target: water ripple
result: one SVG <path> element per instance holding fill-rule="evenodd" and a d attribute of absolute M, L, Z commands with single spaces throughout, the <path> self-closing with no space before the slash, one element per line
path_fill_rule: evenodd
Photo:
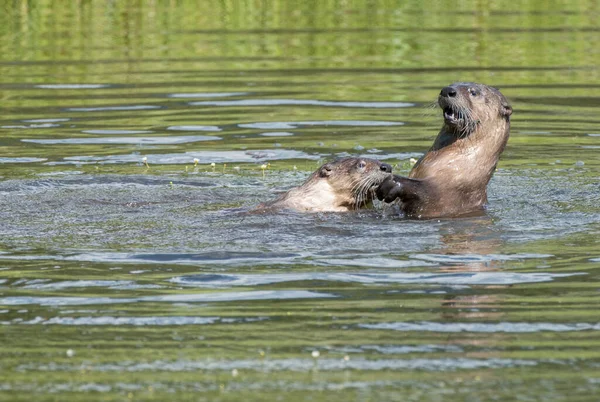
<path fill-rule="evenodd" d="M 340 126 L 363 127 L 390 126 L 396 126 L 403 125 L 405 124 L 402 122 L 380 121 L 356 120 L 327 120 L 323 121 L 308 121 L 286 122 L 262 122 L 238 124 L 239 127 L 244 128 L 269 129 L 294 129 L 303 126 Z"/>
<path fill-rule="evenodd" d="M 322 156 L 319 154 L 309 154 L 303 151 L 280 149 L 276 150 L 264 149 L 265 150 L 241 151 L 195 151 L 179 153 L 163 154 L 145 154 L 148 158 L 149 162 L 155 164 L 187 164 L 194 163 L 194 159 L 198 159 L 200 164 L 219 163 L 256 163 L 265 161 L 297 159 L 319 160 Z M 136 154 L 98 156 L 79 156 L 65 157 L 62 162 L 49 162 L 50 165 L 90 163 L 105 163 L 109 164 L 126 163 L 137 163 L 141 162 L 142 158 L 139 154 L 135 153 Z"/>
<path fill-rule="evenodd" d="M 22 120 L 22 122 L 31 123 L 51 123 L 66 122 L 72 120 L 69 118 L 41 118 L 39 119 L 26 119 Z"/>
<path fill-rule="evenodd" d="M 80 107 L 66 108 L 65 111 L 78 112 L 86 112 L 109 111 L 129 111 L 152 110 L 161 109 L 163 106 L 153 105 L 125 105 L 121 106 L 110 106 L 88 107 Z"/>
<path fill-rule="evenodd" d="M 37 88 L 46 89 L 95 89 L 108 88 L 111 86 L 107 84 L 42 84 L 34 86 Z"/>
<path fill-rule="evenodd" d="M 151 288 L 160 288 L 160 285 L 146 284 L 147 285 L 138 284 L 134 281 L 118 280 L 86 280 L 66 281 L 62 281 L 49 283 L 32 281 L 30 280 L 25 283 L 22 287 L 27 289 L 50 290 L 58 290 L 70 288 L 79 288 L 102 287 L 113 289 L 128 289 Z M 16 281 L 13 286 L 17 284 Z"/>
<path fill-rule="evenodd" d="M 132 298 L 92 297 L 36 297 L 20 296 L 0 298 L 0 305 L 28 305 L 53 306 L 80 305 L 113 304 L 120 304 L 142 302 L 169 302 L 173 303 L 220 302 L 252 300 L 274 300 L 297 299 L 322 298 L 331 298 L 336 296 L 330 294 L 299 290 L 291 290 L 287 291 L 260 291 L 238 292 L 222 292 L 216 293 L 194 294 L 161 295 Z"/>
<path fill-rule="evenodd" d="M 47 160 L 46 158 L 26 157 L 0 157 L 0 163 L 28 163 L 43 162 Z"/>
<path fill-rule="evenodd" d="M 91 134 L 111 135 L 115 134 L 146 134 L 151 133 L 154 131 L 142 130 L 121 130 L 101 129 L 95 129 L 91 130 L 83 130 L 82 133 Z"/>
<path fill-rule="evenodd" d="M 422 345 L 361 345 L 358 347 L 340 347 L 328 348 L 329 351 L 341 353 L 363 353 L 368 351 L 372 351 L 383 354 L 401 354 L 424 353 L 438 353 L 442 352 L 451 353 L 463 353 L 464 349 L 455 345 L 447 345 L 426 344 Z"/>
<path fill-rule="evenodd" d="M 49 128 L 53 128 L 60 127 L 60 125 L 59 124 L 51 123 L 36 123 L 38 124 L 20 125 L 8 125 L 0 126 L 0 128 L 5 129 L 30 129 Z"/>
<path fill-rule="evenodd" d="M 267 261 L 271 263 L 290 263 L 304 255 L 297 253 L 255 252 L 230 251 L 232 252 L 218 251 L 202 253 L 129 253 L 107 252 L 92 252 L 66 256 L 54 255 L 19 256 L 1 255 L 0 258 L 5 259 L 42 259 L 76 261 L 105 262 L 114 262 L 125 263 L 129 262 L 138 263 L 162 263 L 179 264 L 210 263 L 211 265 L 220 264 L 254 264 Z"/>
<path fill-rule="evenodd" d="M 168 94 L 167 97 L 172 98 L 210 98 L 227 97 L 240 96 L 247 95 L 247 92 L 216 92 L 212 93 L 176 93 Z"/>
<path fill-rule="evenodd" d="M 292 99 L 245 99 L 241 100 L 221 101 L 202 101 L 190 102 L 189 104 L 193 106 L 287 106 L 289 105 L 304 106 L 346 107 L 353 108 L 401 108 L 414 107 L 416 104 L 403 102 L 369 102 L 331 101 Z"/>
<path fill-rule="evenodd" d="M 268 318 L 263 317 L 253 318 L 235 318 L 179 316 L 152 316 L 138 317 L 132 316 L 124 317 L 102 316 L 89 316 L 87 317 L 54 317 L 50 318 L 38 317 L 28 321 L 21 321 L 19 318 L 12 321 L 0 321 L 0 325 L 54 325 L 77 326 L 83 325 L 88 326 L 102 326 L 106 325 L 115 326 L 127 325 L 132 326 L 169 326 L 192 325 L 206 325 L 218 323 L 230 324 L 235 323 L 242 323 L 262 321 Z"/>
<path fill-rule="evenodd" d="M 524 366 L 536 366 L 539 362 L 535 360 L 489 358 L 491 359 L 453 358 L 427 359 L 423 358 L 407 359 L 380 359 L 376 360 L 360 359 L 347 360 L 326 358 L 318 359 L 289 358 L 291 359 L 237 360 L 187 360 L 169 361 L 159 360 L 151 362 L 128 362 L 100 364 L 85 364 L 85 371 L 110 372 L 134 372 L 157 371 L 183 372 L 192 371 L 218 371 L 245 370 L 267 372 L 289 371 L 296 372 L 308 372 L 317 369 L 321 371 L 364 370 L 372 371 L 391 370 L 415 370 L 438 371 L 467 370 L 486 368 L 491 369 Z M 17 371 L 81 371 L 83 366 L 57 363 L 39 364 L 31 363 L 18 366 Z"/>
<path fill-rule="evenodd" d="M 373 256 L 350 256 L 345 258 L 341 255 L 336 258 L 315 258 L 314 263 L 319 265 L 339 267 L 340 266 L 346 266 L 370 268 L 397 268 L 419 267 L 434 266 L 437 264 L 421 261 L 423 260 L 404 260 L 386 257 L 371 255 Z"/>
<path fill-rule="evenodd" d="M 358 327 L 369 329 L 403 331 L 414 331 L 437 332 L 447 333 L 462 332 L 491 333 L 496 333 L 500 332 L 509 333 L 555 332 L 587 331 L 591 330 L 595 331 L 600 330 L 600 323 L 593 324 L 587 323 L 574 323 L 570 324 L 554 323 L 534 323 L 512 322 L 486 323 L 462 323 L 454 322 L 450 323 L 428 322 L 398 322 L 367 324 L 358 324 Z"/>
<path fill-rule="evenodd" d="M 527 259 L 545 259 L 555 257 L 551 254 L 521 253 L 517 254 L 438 254 L 414 254 L 409 257 L 412 258 L 424 260 L 443 264 L 454 263 L 461 264 L 479 262 L 504 261 L 517 261 Z"/>
<path fill-rule="evenodd" d="M 294 136 L 294 134 L 289 132 L 265 132 L 267 133 L 263 133 L 259 134 L 259 135 L 267 137 L 285 137 Z"/>
<path fill-rule="evenodd" d="M 169 281 L 174 283 L 191 286 L 215 288 L 239 286 L 253 286 L 287 282 L 308 281 L 352 282 L 364 284 L 383 283 L 426 284 L 463 285 L 511 285 L 525 283 L 547 282 L 558 278 L 579 275 L 574 273 L 564 274 L 538 273 L 482 272 L 447 273 L 342 273 L 333 272 L 327 273 L 313 272 L 307 273 L 250 274 L 203 274 L 182 276 L 173 278 Z"/>
<path fill-rule="evenodd" d="M 221 127 L 215 126 L 191 125 L 182 125 L 180 126 L 171 126 L 167 127 L 167 130 L 184 131 L 222 131 Z"/>
<path fill-rule="evenodd" d="M 212 136 L 170 136 L 168 137 L 112 137 L 90 138 L 78 138 L 56 139 L 23 139 L 20 141 L 24 142 L 42 144 L 140 144 L 161 145 L 182 144 L 203 141 L 211 141 L 222 140 L 222 137 Z"/>

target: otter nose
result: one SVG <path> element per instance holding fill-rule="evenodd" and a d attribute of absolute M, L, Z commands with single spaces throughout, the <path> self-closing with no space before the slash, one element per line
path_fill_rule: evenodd
<path fill-rule="evenodd" d="M 386 163 L 381 163 L 380 170 L 387 173 L 391 173 L 392 171 L 392 166 Z"/>
<path fill-rule="evenodd" d="M 457 93 L 456 89 L 451 86 L 447 86 L 442 89 L 440 93 L 440 96 L 445 97 L 454 97 L 458 94 Z"/>

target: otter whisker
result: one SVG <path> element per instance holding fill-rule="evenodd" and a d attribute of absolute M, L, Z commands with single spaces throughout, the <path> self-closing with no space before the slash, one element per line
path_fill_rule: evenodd
<path fill-rule="evenodd" d="M 436 110 L 438 106 L 438 102 L 437 100 L 426 104 L 422 106 L 421 110 L 422 110 L 421 116 L 424 117 L 429 117 L 434 115 Z"/>
<path fill-rule="evenodd" d="M 373 194 L 372 187 L 381 182 L 382 181 L 374 177 L 367 177 L 361 181 L 360 192 L 358 195 L 357 200 L 357 204 L 366 207 L 369 201 L 373 200 Z"/>
<path fill-rule="evenodd" d="M 424 105 L 423 108 L 428 109 L 437 109 L 438 105 L 438 101 L 437 99 L 433 101 Z"/>
<path fill-rule="evenodd" d="M 354 198 L 353 208 L 355 209 L 359 209 L 361 204 L 362 204 L 362 194 L 363 192 L 362 185 L 364 181 L 360 179 L 353 183 L 353 186 L 351 192 Z"/>
<path fill-rule="evenodd" d="M 366 177 L 358 181 L 358 183 L 354 186 L 353 191 L 355 195 L 355 208 L 358 209 L 362 206 L 366 206 L 368 202 L 368 190 L 374 183 L 374 179 L 370 177 Z"/>
<path fill-rule="evenodd" d="M 373 200 L 374 196 L 374 187 L 382 182 L 380 180 L 373 178 L 371 178 L 366 189 L 365 195 L 368 196 L 368 200 L 365 203 L 365 205 L 369 202 Z"/>
<path fill-rule="evenodd" d="M 362 188 L 365 180 L 367 180 L 370 178 L 363 178 L 356 181 L 354 187 L 353 185 L 352 191 L 355 196 L 359 196 L 364 190 Z"/>
<path fill-rule="evenodd" d="M 477 125 L 477 120 L 473 119 L 472 110 L 471 110 L 463 105 L 459 104 L 452 103 L 451 106 L 452 110 L 454 110 L 455 116 L 457 121 L 461 122 L 457 128 L 457 133 L 460 138 L 465 138 L 472 132 L 476 129 Z"/>
<path fill-rule="evenodd" d="M 358 205 L 363 204 L 361 205 L 366 206 L 368 202 L 368 188 L 369 188 L 372 181 L 370 177 L 365 180 L 363 180 L 363 183 L 361 187 L 360 198 L 360 204 Z"/>
<path fill-rule="evenodd" d="M 353 185 L 351 189 L 351 192 L 354 197 L 357 197 L 359 193 L 359 190 L 361 182 L 359 179 L 358 181 L 354 182 L 353 181 Z"/>
<path fill-rule="evenodd" d="M 362 204 L 363 198 L 363 193 L 364 191 L 363 186 L 364 180 L 358 180 L 354 187 L 353 188 L 353 193 L 355 198 L 355 202 L 354 205 L 355 209 L 359 209 L 361 204 Z"/>

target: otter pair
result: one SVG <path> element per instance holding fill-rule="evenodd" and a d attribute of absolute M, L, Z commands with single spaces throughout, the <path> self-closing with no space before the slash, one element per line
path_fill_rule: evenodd
<path fill-rule="evenodd" d="M 344 211 L 360 208 L 369 204 L 375 192 L 379 199 L 388 202 L 399 200 L 399 205 L 408 218 L 422 218 L 450 217 L 472 213 L 482 209 L 487 201 L 487 186 L 509 137 L 511 107 L 505 97 L 495 88 L 475 83 L 461 82 L 442 88 L 437 102 L 443 111 L 444 123 L 431 148 L 417 162 L 407 177 L 391 175 L 391 166 L 372 159 L 346 158 L 326 164 L 313 173 L 304 184 L 291 190 L 269 203 L 261 204 L 258 208 L 289 208 L 304 211 Z"/>

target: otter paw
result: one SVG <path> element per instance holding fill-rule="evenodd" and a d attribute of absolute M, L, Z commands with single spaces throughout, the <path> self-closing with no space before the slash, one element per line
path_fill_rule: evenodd
<path fill-rule="evenodd" d="M 379 201 L 384 201 L 390 203 L 399 198 L 402 187 L 401 185 L 397 183 L 391 178 L 385 180 L 380 184 L 376 190 L 376 195 Z"/>

